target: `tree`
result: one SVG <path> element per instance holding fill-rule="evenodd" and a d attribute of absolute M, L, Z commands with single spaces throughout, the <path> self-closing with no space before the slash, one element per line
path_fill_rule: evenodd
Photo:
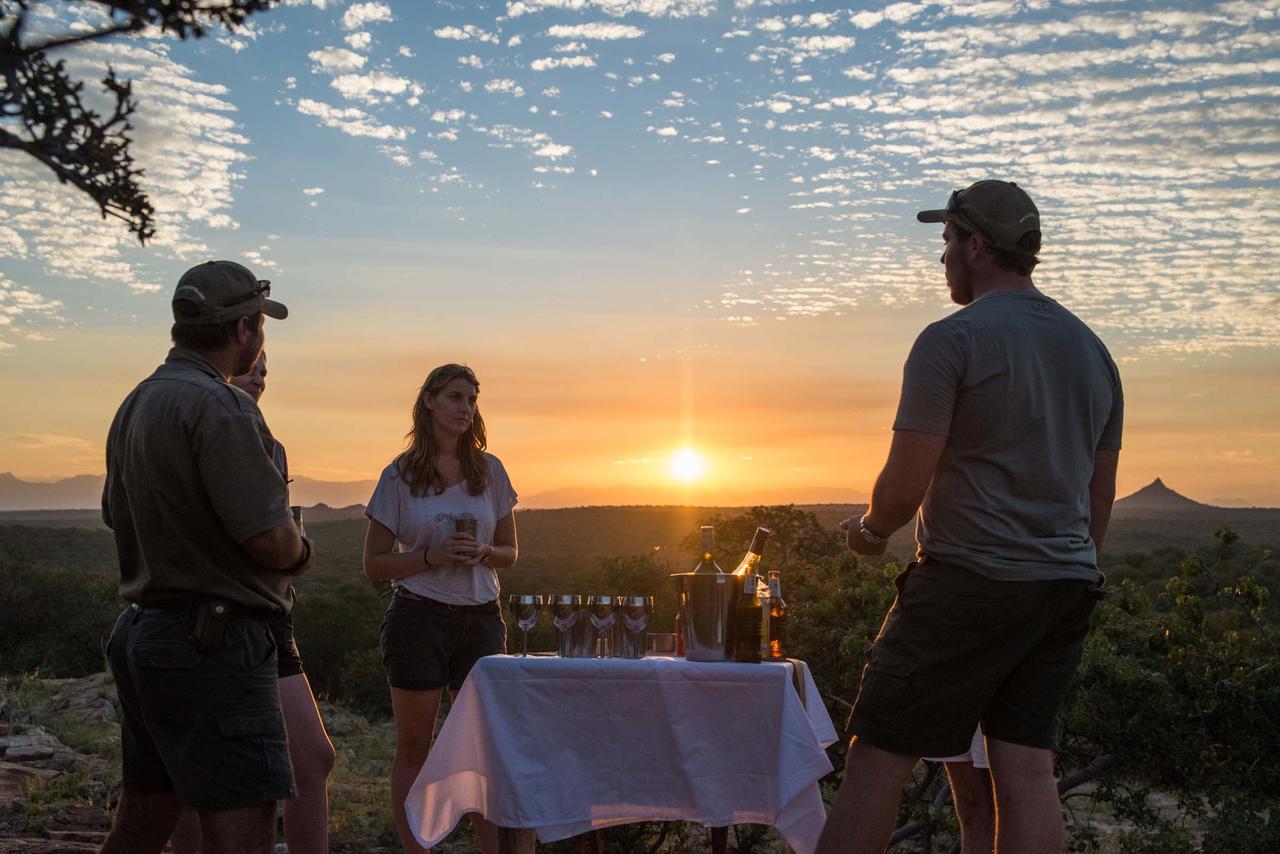
<path fill-rule="evenodd" d="M 210 26 L 219 25 L 233 30 L 243 25 L 247 15 L 270 8 L 277 0 L 72 0 L 78 5 L 100 10 L 102 22 L 96 29 L 51 34 L 31 32 L 34 11 L 43 0 L 0 0 L 0 147 L 20 150 L 46 165 L 62 183 L 70 184 L 94 199 L 103 217 L 114 216 L 126 222 L 142 244 L 155 234 L 153 206 L 138 183 L 144 172 L 136 166 L 131 152 L 130 119 L 137 107 L 130 81 L 118 79 L 110 66 L 101 83 L 110 106 L 104 115 L 84 104 L 84 82 L 72 78 L 62 60 L 50 61 L 49 54 L 69 46 L 153 27 L 182 39 L 203 37 Z"/>

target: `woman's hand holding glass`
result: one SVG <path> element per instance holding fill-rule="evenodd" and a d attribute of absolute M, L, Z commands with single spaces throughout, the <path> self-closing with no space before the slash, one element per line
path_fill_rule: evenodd
<path fill-rule="evenodd" d="M 458 532 L 432 544 L 426 551 L 426 562 L 433 566 L 452 564 L 467 567 L 472 567 L 482 562 L 490 551 L 489 547 L 479 542 L 470 534 Z"/>

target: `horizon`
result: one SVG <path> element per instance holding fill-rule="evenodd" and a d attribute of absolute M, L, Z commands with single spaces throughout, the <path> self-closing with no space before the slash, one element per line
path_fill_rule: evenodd
<path fill-rule="evenodd" d="M 59 53 L 89 78 L 108 63 L 136 82 L 136 154 L 160 229 L 147 249 L 31 159 L 0 149 L 0 398 L 0 469 L 28 481 L 102 471 L 105 434 L 119 401 L 164 358 L 172 287 L 182 270 L 208 257 L 236 258 L 273 283 L 291 318 L 267 323 L 270 380 L 261 408 L 296 472 L 325 482 L 371 482 L 402 447 L 411 400 L 431 366 L 458 360 L 476 368 L 491 445 L 523 497 L 556 493 L 759 496 L 840 492 L 865 498 L 886 455 L 904 358 L 918 332 L 953 311 L 942 274 L 940 229 L 914 217 L 980 177 L 1005 177 L 1027 188 L 1042 212 L 1046 245 L 1036 285 L 1091 325 L 1113 353 L 1124 380 L 1127 418 L 1117 492 L 1129 495 L 1159 477 L 1213 505 L 1280 507 L 1280 211 L 1280 2 L 898 2 L 849 4 L 779 0 L 530 0 L 468 4 L 292 0 L 251 18 L 246 30 L 185 42 L 145 33 Z M 93 13 L 68 4 L 40 26 L 89 20 Z"/>
<path fill-rule="evenodd" d="M 564 487 L 521 497 L 517 510 L 551 510 L 620 507 L 624 508 L 669 507 L 738 509 L 764 505 L 829 506 L 866 506 L 870 496 L 847 495 L 837 488 L 812 487 L 789 495 L 784 493 L 769 495 L 743 493 L 684 490 L 679 501 L 659 490 L 645 491 L 641 488 L 619 486 L 592 489 Z M 365 505 L 362 493 L 372 491 L 375 481 L 320 481 L 298 474 L 293 492 L 304 509 L 324 506 L 334 511 Z M 1160 476 L 1149 483 L 1117 498 L 1117 507 L 1122 508 L 1125 501 L 1154 491 L 1174 502 L 1187 501 L 1207 509 L 1280 510 L 1280 507 L 1210 499 L 1201 500 L 1169 486 Z M 40 506 L 33 504 L 21 507 L 0 506 L 0 515 L 8 513 L 73 512 L 96 512 L 96 506 Z M 47 481 L 31 481 L 19 478 L 11 472 L 0 471 L 0 479 L 10 478 L 30 486 L 55 486 L 66 481 L 88 478 L 100 480 L 104 475 L 83 474 Z M 13 498 L 0 494 L 0 503 L 7 504 Z"/>

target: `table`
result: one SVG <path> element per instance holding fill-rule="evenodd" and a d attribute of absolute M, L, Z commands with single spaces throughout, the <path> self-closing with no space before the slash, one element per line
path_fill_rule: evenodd
<path fill-rule="evenodd" d="M 789 662 L 753 664 L 689 662 L 681 658 L 653 657 L 638 660 L 492 656 L 480 659 L 465 682 L 406 801 L 406 812 L 420 842 L 429 847 L 442 841 L 466 813 L 478 812 L 503 828 L 536 828 L 538 840 L 552 842 L 609 826 L 640 821 L 692 821 L 715 827 L 741 823 L 773 824 L 797 854 L 811 854 L 826 818 L 817 782 L 833 769 L 823 749 L 838 737 L 806 666 Z M 803 704 L 792 680 L 797 673 L 808 702 Z"/>

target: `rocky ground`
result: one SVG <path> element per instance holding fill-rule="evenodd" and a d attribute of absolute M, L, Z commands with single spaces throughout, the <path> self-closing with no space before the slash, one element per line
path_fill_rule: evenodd
<path fill-rule="evenodd" d="M 102 675 L 66 680 L 11 678 L 0 681 L 0 854 L 49 854 L 98 850 L 110 824 L 110 815 L 119 791 L 119 728 L 115 691 L 108 676 Z M 339 756 L 330 784 L 332 850 L 337 854 L 374 854 L 399 851 L 391 824 L 387 783 L 394 739 L 390 724 L 374 724 L 340 707 L 322 704 L 322 714 Z M 438 850 L 447 854 L 475 854 L 465 828 Z M 286 854 L 282 843 L 277 851 Z"/>

